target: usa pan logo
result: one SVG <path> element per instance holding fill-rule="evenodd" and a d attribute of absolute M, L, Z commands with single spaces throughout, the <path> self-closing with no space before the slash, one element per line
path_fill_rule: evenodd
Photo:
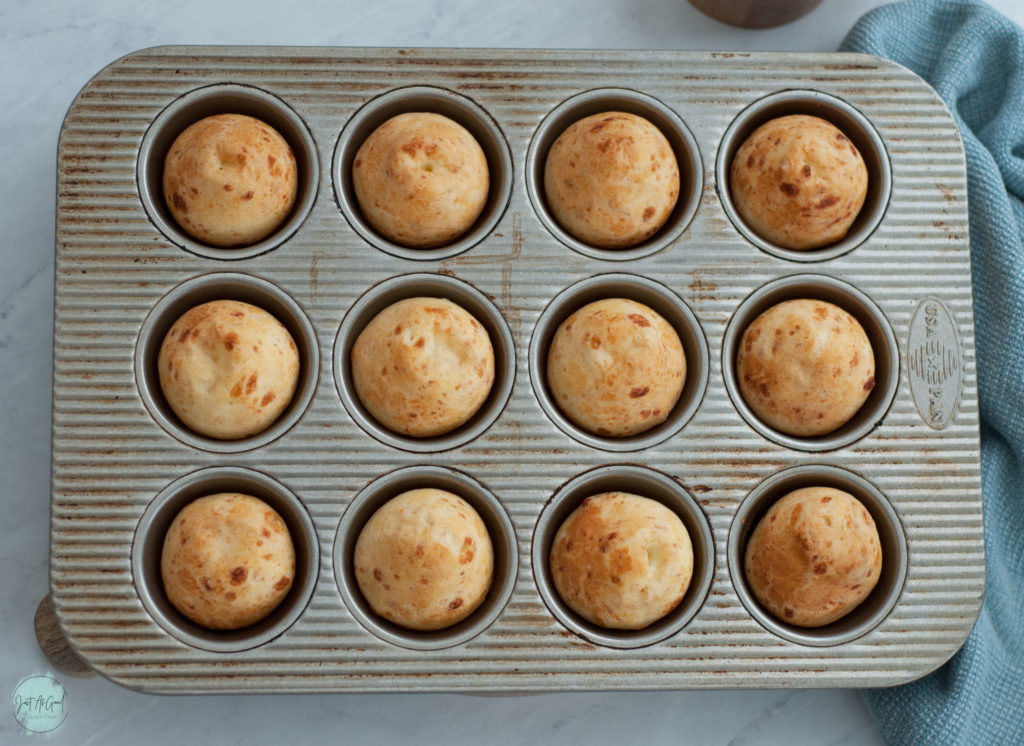
<path fill-rule="evenodd" d="M 963 378 L 963 353 L 959 337 L 951 313 L 938 298 L 926 298 L 920 303 L 911 321 L 907 350 L 907 363 L 910 388 L 915 405 L 920 415 L 928 425 L 935 429 L 945 429 L 954 418 L 961 393 Z"/>

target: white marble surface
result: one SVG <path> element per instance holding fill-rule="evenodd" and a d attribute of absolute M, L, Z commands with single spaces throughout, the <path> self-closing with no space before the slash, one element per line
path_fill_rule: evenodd
<path fill-rule="evenodd" d="M 168 43 L 331 45 L 813 50 L 834 50 L 855 19 L 881 0 L 826 0 L 811 16 L 781 29 L 756 32 L 733 29 L 702 16 L 683 0 L 396 0 L 317 0 L 292 4 L 234 0 L 76 0 L 4 0 L 0 5 L 0 255 L 0 476 L 3 486 L 0 555 L 7 580 L 0 585 L 0 743 L 21 743 L 31 738 L 15 721 L 7 705 L 19 679 L 52 670 L 35 643 L 32 620 L 37 603 L 47 590 L 55 146 L 63 114 L 80 87 L 105 64 L 138 48 Z M 66 722 L 47 742 L 89 744 L 277 742 L 414 743 L 562 743 L 841 744 L 874 744 L 882 741 L 856 691 L 746 691 L 565 694 L 507 698 L 481 698 L 452 695 L 373 695 L 156 697 L 127 691 L 100 677 L 77 679 L 55 674 L 68 690 Z M 997 0 L 992 4 L 1024 24 L 1024 2 Z"/>

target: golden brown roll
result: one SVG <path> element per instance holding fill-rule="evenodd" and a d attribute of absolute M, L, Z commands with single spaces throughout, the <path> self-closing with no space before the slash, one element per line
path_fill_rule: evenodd
<path fill-rule="evenodd" d="M 351 352 L 352 377 L 356 395 L 373 417 L 385 427 L 397 433 L 414 437 L 429 437 L 447 433 L 468 421 L 487 399 L 495 377 L 493 348 L 487 331 L 469 312 L 447 299 L 418 297 L 402 300 L 382 310 L 358 335 Z"/>
<path fill-rule="evenodd" d="M 294 206 L 298 187 L 298 171 L 295 156 L 285 139 L 274 129 L 258 119 L 238 114 L 221 114 L 205 118 L 188 127 L 173 143 L 165 159 L 163 178 L 164 198 L 175 221 L 191 236 L 201 242 L 220 247 L 231 247 L 255 244 L 273 233 L 285 220 Z"/>
<path fill-rule="evenodd" d="M 401 114 L 390 119 L 375 130 L 360 147 L 353 162 L 352 173 L 354 191 L 362 214 L 373 229 L 394 243 L 413 248 L 432 248 L 452 242 L 471 228 L 485 207 L 489 190 L 489 170 L 484 152 L 472 134 L 455 121 L 435 113 L 421 112 Z"/>
<path fill-rule="evenodd" d="M 665 421 L 680 397 L 686 375 L 686 359 L 680 339 L 674 328 L 652 308 L 628 299 L 614 298 L 593 302 L 577 310 L 558 327 L 549 348 L 546 368 L 548 385 L 555 401 L 564 414 L 578 426 L 594 434 L 607 437 L 623 437 L 641 433 Z"/>
<path fill-rule="evenodd" d="M 677 202 L 680 185 L 679 170 L 673 150 L 663 133 L 647 119 L 628 113 L 612 111 L 589 116 L 576 122 L 564 131 L 551 146 L 545 163 L 544 180 L 545 198 L 556 220 L 565 230 L 582 242 L 601 248 L 624 248 L 634 246 L 653 236 L 666 222 Z"/>
<path fill-rule="evenodd" d="M 753 530 L 745 550 L 744 569 L 749 586 L 755 598 L 770 613 L 784 622 L 801 627 L 820 627 L 840 619 L 864 601 L 878 582 L 882 564 L 882 550 L 874 520 L 860 501 L 844 491 L 826 487 L 808 487 L 791 492 L 772 505 Z"/>
<path fill-rule="evenodd" d="M 436 630 L 446 628 L 468 617 L 484 600 L 491 586 L 494 563 L 492 543 L 484 522 L 470 504 L 460 497 L 444 490 L 428 488 L 408 491 L 393 498 L 376 511 L 360 532 L 354 551 L 355 576 L 362 595 L 376 614 L 398 625 L 415 630 Z"/>
<path fill-rule="evenodd" d="M 850 420 L 865 402 L 875 385 L 875 370 L 873 350 L 866 334 L 858 321 L 846 311 L 833 304 L 819 300 L 801 299 L 784 302 L 770 308 L 757 317 L 744 332 L 740 340 L 736 363 L 738 385 L 744 400 L 759 419 L 780 432 L 800 437 L 814 437 L 832 432 Z"/>
<path fill-rule="evenodd" d="M 759 236 L 781 247 L 800 250 L 820 248 L 836 242 L 844 237 L 860 211 L 867 193 L 868 173 L 863 158 L 852 142 L 836 127 L 823 119 L 806 115 L 790 115 L 771 120 L 756 129 L 738 150 L 731 164 L 729 185 L 734 203 L 740 216 Z"/>
<path fill-rule="evenodd" d="M 690 537 L 680 518 L 671 510 L 655 500 L 627 493 L 610 492 L 588 497 L 565 520 L 556 534 L 550 552 L 549 562 L 553 582 L 560 597 L 575 612 L 591 623 L 610 629 L 642 629 L 668 614 L 680 603 L 690 585 L 693 569 L 693 553 Z"/>
<path fill-rule="evenodd" d="M 166 334 L 160 349 L 157 365 L 161 389 L 168 404 L 185 426 L 201 435 L 222 440 L 240 439 L 260 433 L 275 422 L 291 401 L 297 386 L 300 364 L 298 351 L 289 332 L 273 315 L 253 305 L 233 300 L 218 300 L 196 306 L 180 317 Z"/>
<path fill-rule="evenodd" d="M 162 550 L 161 571 L 164 589 L 170 602 L 186 617 L 209 629 L 230 630 L 250 625 L 268 616 L 287 595 L 295 577 L 295 554 L 291 536 L 285 523 L 277 512 L 263 501 L 251 496 L 237 493 L 220 493 L 196 499 L 180 511 L 166 534 Z"/>

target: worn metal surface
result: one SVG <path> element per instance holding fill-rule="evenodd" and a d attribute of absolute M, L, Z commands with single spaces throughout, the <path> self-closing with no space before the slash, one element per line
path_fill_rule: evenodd
<path fill-rule="evenodd" d="M 152 692 L 469 691 L 886 685 L 913 679 L 942 663 L 963 643 L 979 611 L 984 585 L 976 372 L 970 286 L 964 157 L 956 127 L 938 97 L 912 73 L 884 61 L 856 55 L 496 50 L 412 50 L 178 47 L 135 52 L 102 71 L 84 88 L 67 115 L 59 145 L 55 322 L 51 590 L 59 619 L 72 646 L 97 670 L 123 685 Z M 212 652 L 188 644 L 153 621 L 133 584 L 132 549 L 144 510 L 175 481 L 208 466 L 259 471 L 297 496 L 313 521 L 320 565 L 311 602 L 278 638 L 241 652 Z M 372 634 L 350 612 L 339 592 L 333 558 L 342 513 L 358 493 L 387 472 L 419 465 L 454 467 L 493 492 L 511 519 L 518 543 L 518 568 L 511 599 L 487 630 L 465 642 L 439 649 L 409 649 Z M 535 582 L 530 548 L 538 515 L 559 487 L 588 469 L 621 463 L 639 464 L 671 475 L 697 500 L 712 530 L 714 574 L 705 602 L 683 629 L 647 647 L 624 649 L 593 644 L 565 628 L 546 607 Z M 512 395 L 497 420 L 474 440 L 447 450 L 416 453 L 378 441 L 351 419 L 338 393 L 336 338 L 347 311 L 369 288 L 392 277 L 425 272 L 454 276 L 494 299 L 516 343 Z M 864 636 L 837 645 L 803 644 L 771 633 L 748 612 L 734 589 L 726 550 L 735 513 L 749 492 L 784 468 L 819 464 L 846 470 L 876 486 L 898 515 L 908 544 L 906 580 L 893 610 Z M 138 337 L 153 309 L 178 285 L 213 272 L 267 279 L 295 301 L 312 323 L 319 352 L 312 403 L 289 432 L 256 448 L 217 450 L 175 438 L 151 413 L 140 395 L 135 354 L 150 347 Z M 581 443 L 555 426 L 538 403 L 530 376 L 528 352 L 535 321 L 558 294 L 578 281 L 612 271 L 649 277 L 679 295 L 698 320 L 711 356 L 706 391 L 690 421 L 667 439 L 636 451 L 614 452 Z M 738 413 L 723 384 L 722 339 L 733 311 L 757 288 L 785 276 L 810 273 L 831 276 L 864 292 L 885 315 L 899 343 L 899 379 L 892 406 L 864 438 L 834 450 L 788 448 L 757 433 Z M 156 115 L 186 94 L 219 83 L 256 87 L 290 108 L 308 130 L 317 176 L 310 213 L 289 239 L 271 250 L 229 262 L 222 252 L 191 253 L 175 244 L 148 218 L 140 193 L 140 146 Z M 333 183 L 340 135 L 358 110 L 376 97 L 404 86 L 436 86 L 469 98 L 494 121 L 512 157 L 511 196 L 493 231 L 462 254 L 417 260 L 370 245 L 345 219 Z M 742 237 L 722 208 L 715 177 L 717 148 L 729 125 L 746 106 L 770 94 L 797 87 L 835 96 L 859 110 L 878 132 L 891 165 L 892 194 L 881 223 L 863 244 L 827 261 L 797 262 L 760 250 Z M 656 99 L 683 121 L 699 147 L 702 176 L 700 201 L 689 227 L 659 251 L 616 261 L 575 251 L 550 233 L 530 202 L 526 164 L 531 139 L 548 114 L 577 94 L 601 88 L 626 88 Z M 957 387 L 938 385 L 930 423 L 927 366 L 936 350 Z M 915 392 L 908 383 L 907 343 L 914 336 Z M 941 343 L 928 345 L 929 322 L 913 318 L 941 320 Z"/>

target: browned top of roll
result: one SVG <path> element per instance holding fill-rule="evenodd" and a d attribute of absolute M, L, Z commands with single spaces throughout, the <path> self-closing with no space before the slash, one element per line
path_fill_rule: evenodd
<path fill-rule="evenodd" d="M 548 384 L 555 401 L 564 414 L 576 424 L 591 433 L 608 437 L 622 437 L 641 433 L 665 421 L 681 395 L 686 375 L 686 361 L 681 341 L 675 329 L 657 312 L 645 305 L 628 299 L 612 298 L 593 302 L 576 311 L 560 325 L 554 336 L 548 352 L 546 371 Z"/>
<path fill-rule="evenodd" d="M 852 315 L 836 305 L 820 300 L 800 299 L 777 304 L 758 316 L 744 332 L 740 340 L 736 363 L 738 384 L 743 398 L 757 417 L 776 430 L 799 437 L 819 436 L 832 432 L 850 420 L 865 402 L 875 386 L 875 370 L 873 350 L 864 329 Z"/>
<path fill-rule="evenodd" d="M 680 184 L 679 169 L 672 147 L 662 132 L 648 120 L 630 113 L 611 111 L 587 117 L 574 123 L 559 136 L 550 149 L 545 163 L 544 180 L 545 198 L 556 220 L 565 230 L 584 243 L 603 248 L 625 248 L 638 244 L 654 235 L 667 221 L 678 199 Z"/>
<path fill-rule="evenodd" d="M 213 629 L 237 629 L 255 623 L 270 614 L 287 595 L 295 576 L 296 563 L 293 542 L 287 526 L 277 512 L 263 501 L 252 496 L 235 493 L 221 493 L 197 499 L 179 511 L 166 535 L 162 551 L 161 571 L 164 588 L 169 600 L 180 612 L 200 625 Z"/>
<path fill-rule="evenodd" d="M 875 522 L 861 502 L 846 492 L 826 487 L 808 487 L 789 493 L 770 508 L 752 532 L 745 551 L 744 568 L 751 591 L 760 604 L 780 620 L 797 626 L 818 627 L 834 622 L 849 613 L 867 597 L 878 582 L 882 565 L 882 550 Z"/>
<path fill-rule="evenodd" d="M 817 117 L 802 115 L 790 115 L 771 120 L 754 131 L 738 150 L 731 164 L 729 185 L 734 203 L 741 217 L 761 237 L 781 247 L 798 250 L 820 248 L 836 242 L 844 237 L 860 211 L 867 193 L 868 175 L 862 156 L 850 139 L 831 123 Z"/>
<path fill-rule="evenodd" d="M 435 630 L 448 627 L 466 618 L 479 607 L 490 589 L 494 563 L 492 543 L 485 524 L 473 507 L 461 497 L 443 490 L 428 488 L 408 491 L 393 498 L 376 511 L 360 532 L 354 552 L 355 576 L 361 592 L 375 613 L 401 626 L 417 630 Z"/>
<path fill-rule="evenodd" d="M 417 112 L 401 114 L 390 119 L 375 130 L 360 147 L 353 162 L 352 173 L 354 191 L 363 216 L 376 231 L 395 243 L 414 248 L 430 248 L 450 243 L 470 229 L 482 212 L 487 200 L 490 181 L 486 155 L 472 134 L 455 121 L 435 113 Z"/>
<path fill-rule="evenodd" d="M 495 377 L 493 348 L 487 331 L 468 311 L 446 299 L 418 297 L 402 300 L 382 310 L 359 334 L 351 352 L 353 384 L 358 398 L 377 421 L 394 432 L 415 437 L 437 436 L 451 431 L 468 421 L 486 401 Z"/>
<path fill-rule="evenodd" d="M 175 322 L 165 336 L 158 355 L 157 366 L 161 388 L 168 405 L 188 428 L 207 437 L 228 440 L 249 437 L 263 431 L 275 422 L 288 406 L 296 390 L 300 367 L 299 353 L 289 332 L 273 315 L 251 304 L 230 300 L 219 300 L 202 304 L 189 310 Z"/>
<path fill-rule="evenodd" d="M 586 498 L 564 521 L 555 536 L 549 557 L 552 579 L 559 596 L 574 611 L 592 623 L 611 629 L 642 629 L 666 615 L 680 603 L 690 584 L 693 568 L 693 553 L 690 537 L 680 518 L 671 510 L 655 500 L 627 493 L 610 492 Z"/>
<path fill-rule="evenodd" d="M 291 212 L 297 195 L 298 171 L 295 156 L 285 139 L 274 129 L 258 119 L 238 114 L 219 114 L 200 120 L 183 131 L 173 143 L 165 159 L 163 178 L 163 190 L 166 203 L 176 222 L 189 234 L 201 242 L 220 247 L 242 246 L 257 243 L 275 231 Z"/>

